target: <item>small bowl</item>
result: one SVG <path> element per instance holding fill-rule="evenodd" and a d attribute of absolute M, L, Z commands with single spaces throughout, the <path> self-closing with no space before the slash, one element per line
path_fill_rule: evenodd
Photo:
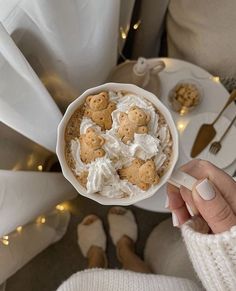
<path fill-rule="evenodd" d="M 167 182 L 170 177 L 178 158 L 178 133 L 175 124 L 169 111 L 159 100 L 155 95 L 137 86 L 129 84 L 115 83 L 108 83 L 89 89 L 86 91 L 69 105 L 58 127 L 57 136 L 57 142 L 56 151 L 62 170 L 64 176 L 74 187 L 80 194 L 97 202 L 103 205 L 131 205 L 143 200 L 152 196 Z M 70 118 L 77 108 L 81 106 L 85 101 L 88 95 L 96 94 L 103 91 L 124 91 L 131 92 L 137 95 L 141 96 L 151 102 L 155 106 L 159 109 L 165 118 L 168 125 L 169 126 L 173 141 L 173 148 L 172 161 L 170 166 L 166 173 L 162 176 L 158 184 L 153 186 L 143 193 L 137 195 L 132 197 L 120 198 L 110 198 L 97 194 L 87 194 L 85 189 L 78 181 L 74 175 L 72 171 L 68 165 L 65 156 L 65 139 L 64 137 L 66 126 Z"/>
<path fill-rule="evenodd" d="M 199 83 L 192 79 L 186 79 L 178 82 L 170 91 L 168 96 L 168 100 L 173 111 L 177 112 L 181 115 L 184 115 L 196 108 L 201 102 L 203 97 L 203 89 Z M 186 88 L 189 86 L 189 85 L 193 87 L 192 92 L 193 95 L 191 95 L 190 90 Z M 181 86 L 183 91 L 184 89 L 185 91 L 185 92 L 181 92 L 181 94 L 177 94 L 176 90 L 181 90 Z M 195 95 L 194 91 L 197 92 L 198 99 L 197 100 L 196 98 L 194 102 L 194 94 Z M 187 94 L 186 90 L 187 91 L 189 91 Z"/>

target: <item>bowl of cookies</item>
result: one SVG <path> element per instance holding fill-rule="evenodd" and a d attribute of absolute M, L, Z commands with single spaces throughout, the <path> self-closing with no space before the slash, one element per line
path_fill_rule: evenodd
<path fill-rule="evenodd" d="M 170 177 L 178 158 L 178 134 L 173 120 L 169 111 L 155 95 L 132 84 L 108 83 L 87 90 L 69 105 L 58 127 L 56 152 L 65 178 L 71 183 L 80 194 L 97 202 L 104 205 L 130 205 L 150 197 L 156 193 L 160 187 L 164 185 Z"/>
<path fill-rule="evenodd" d="M 181 115 L 184 115 L 191 111 L 197 106 L 199 105 L 202 99 L 203 94 L 203 90 L 199 83 L 196 81 L 192 79 L 185 79 L 187 80 L 182 80 L 177 83 L 169 93 L 168 100 L 170 104 L 172 109 L 177 112 Z"/>

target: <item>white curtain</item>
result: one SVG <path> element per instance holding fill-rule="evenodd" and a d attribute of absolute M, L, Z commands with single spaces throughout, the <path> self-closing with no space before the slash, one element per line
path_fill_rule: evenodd
<path fill-rule="evenodd" d="M 0 107 L 0 121 L 53 152 L 55 152 L 56 140 L 56 129 L 62 117 L 62 115 L 56 105 L 43 85 L 38 78 L 35 73 L 2 25 L 0 23 Z"/>
<path fill-rule="evenodd" d="M 125 26 L 129 23 L 134 2 L 134 0 L 112 0 L 49 0 L 26 0 L 18 1 L 0 0 L 0 20 L 41 79 L 49 88 L 60 107 L 63 109 L 76 97 L 87 88 L 97 85 L 105 81 L 111 68 L 116 64 L 117 56 L 117 48 L 119 37 L 119 25 Z M 120 18 L 122 23 L 118 24 Z M 120 4 L 122 8 L 120 13 Z"/>

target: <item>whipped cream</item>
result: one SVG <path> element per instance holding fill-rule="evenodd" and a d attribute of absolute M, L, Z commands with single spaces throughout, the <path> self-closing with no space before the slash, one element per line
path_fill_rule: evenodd
<path fill-rule="evenodd" d="M 115 102 L 119 101 L 122 97 L 123 96 L 121 92 L 120 91 L 118 92 L 110 91 L 108 92 L 109 98 L 109 99 L 111 102 Z"/>
<path fill-rule="evenodd" d="M 162 148 L 163 148 L 168 145 L 170 145 L 170 133 L 169 129 L 167 125 L 163 125 L 165 126 L 162 126 L 159 130 L 157 134 L 157 136 L 159 139 L 161 143 Z"/>
<path fill-rule="evenodd" d="M 147 160 L 155 156 L 159 151 L 160 141 L 152 136 L 148 134 L 136 134 L 135 132 L 134 136 L 134 140 L 130 146 L 129 147 L 129 151 L 131 156 L 134 157 L 134 156 L 143 160 Z"/>
<path fill-rule="evenodd" d="M 137 195 L 144 191 L 140 190 L 137 186 L 131 184 L 126 181 L 120 179 L 113 164 L 111 160 L 105 157 L 103 157 L 96 160 L 90 164 L 87 185 L 87 190 L 88 194 L 99 192 L 100 195 L 112 198 L 120 198 L 124 196 L 124 195 L 129 196 Z"/>
<path fill-rule="evenodd" d="M 162 166 L 167 158 L 164 148 L 171 144 L 170 133 L 167 125 L 160 127 L 158 126 L 159 116 L 152 104 L 136 95 L 130 94 L 123 96 L 121 92 L 116 93 L 110 90 L 109 95 L 110 101 L 117 102 L 117 109 L 112 112 L 112 129 L 102 132 L 100 127 L 93 122 L 90 118 L 83 117 L 80 127 L 80 134 L 85 134 L 87 129 L 91 127 L 106 140 L 103 147 L 106 153 L 104 157 L 98 158 L 89 164 L 85 164 L 81 161 L 80 154 L 80 145 L 78 137 L 71 141 L 71 153 L 75 161 L 75 166 L 74 171 L 76 175 L 85 170 L 88 171 L 87 186 L 87 193 L 90 194 L 99 192 L 100 195 L 112 198 L 120 198 L 126 196 L 140 195 L 147 192 L 141 190 L 139 187 L 121 179 L 117 173 L 117 170 L 129 165 L 133 159 L 138 158 L 145 160 L 153 158 L 157 169 Z M 128 112 L 132 106 L 137 106 L 143 109 L 150 117 L 147 134 L 134 134 L 134 140 L 128 144 L 123 143 L 117 135 L 117 131 L 120 125 L 119 120 L 119 116 L 121 112 Z"/>
<path fill-rule="evenodd" d="M 105 185 L 100 193 L 103 197 L 104 196 L 111 198 L 123 198 L 124 196 L 129 197 L 131 197 L 139 195 L 145 195 L 146 193 L 146 192 L 142 190 L 135 185 L 130 184 L 132 183 L 127 183 L 127 181 L 123 180 L 119 180 L 119 183 L 110 185 Z"/>
<path fill-rule="evenodd" d="M 103 187 L 107 185 L 111 185 L 117 181 L 118 181 L 118 175 L 116 172 L 116 170 L 113 165 L 111 160 L 105 157 L 101 157 L 103 158 L 98 158 L 90 164 L 89 169 L 89 171 L 87 181 L 87 189 L 88 193 L 95 193 L 99 191 L 102 191 Z"/>
<path fill-rule="evenodd" d="M 159 169 L 164 163 L 167 157 L 167 155 L 165 153 L 161 152 L 159 152 L 159 154 L 155 156 L 154 161 L 156 168 L 157 169 Z"/>
<path fill-rule="evenodd" d="M 83 118 L 80 125 L 80 134 L 85 134 L 88 128 L 93 128 L 95 129 L 97 133 L 101 133 L 101 128 L 89 118 L 87 117 L 83 117 Z"/>
<path fill-rule="evenodd" d="M 80 143 L 78 138 L 71 140 L 71 153 L 74 159 L 75 163 L 74 171 L 76 175 L 79 175 L 79 173 L 85 170 L 88 170 L 89 166 L 82 162 L 81 158 L 80 157 Z"/>

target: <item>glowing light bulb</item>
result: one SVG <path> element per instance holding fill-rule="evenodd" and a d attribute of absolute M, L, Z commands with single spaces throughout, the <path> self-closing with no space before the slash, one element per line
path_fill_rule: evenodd
<path fill-rule="evenodd" d="M 8 246 L 9 245 L 9 241 L 7 239 L 3 239 L 2 242 L 4 245 Z"/>
<path fill-rule="evenodd" d="M 61 211 L 65 210 L 65 207 L 62 205 L 60 204 L 56 206 L 56 209 Z"/>
<path fill-rule="evenodd" d="M 4 238 L 2 239 L 8 240 L 10 238 L 8 237 L 10 236 L 6 235 L 2 237 Z"/>
<path fill-rule="evenodd" d="M 179 111 L 180 116 L 184 116 L 187 112 L 188 114 L 188 109 L 185 107 L 183 107 L 180 111 L 180 113 Z"/>
<path fill-rule="evenodd" d="M 126 39 L 127 37 L 127 35 L 121 26 L 120 30 L 121 36 L 122 39 Z"/>
<path fill-rule="evenodd" d="M 46 218 L 42 216 L 38 217 L 38 219 L 36 221 L 37 224 L 44 224 L 46 222 Z"/>
<path fill-rule="evenodd" d="M 138 29 L 141 23 L 141 20 L 139 20 L 133 25 L 133 29 L 136 30 Z"/>
<path fill-rule="evenodd" d="M 184 128 L 184 124 L 182 123 L 178 123 L 177 128 L 178 126 L 179 131 L 180 130 Z"/>
<path fill-rule="evenodd" d="M 21 232 L 23 227 L 21 226 L 19 226 L 16 228 L 17 232 Z"/>
<path fill-rule="evenodd" d="M 177 124 L 177 128 L 180 133 L 183 132 L 186 126 L 186 124 L 184 122 L 180 121 L 178 121 Z"/>
<path fill-rule="evenodd" d="M 130 28 L 128 24 L 126 27 L 127 28 L 120 27 L 120 32 L 121 38 L 125 40 L 127 38 L 128 34 Z"/>
<path fill-rule="evenodd" d="M 37 169 L 39 170 L 37 171 L 42 171 L 43 170 L 43 166 L 42 165 L 38 165 Z"/>
<path fill-rule="evenodd" d="M 41 222 L 43 225 L 46 221 L 45 217 L 42 217 L 41 220 Z"/>
<path fill-rule="evenodd" d="M 211 79 L 215 82 L 220 82 L 220 77 L 218 76 L 213 76 Z"/>

